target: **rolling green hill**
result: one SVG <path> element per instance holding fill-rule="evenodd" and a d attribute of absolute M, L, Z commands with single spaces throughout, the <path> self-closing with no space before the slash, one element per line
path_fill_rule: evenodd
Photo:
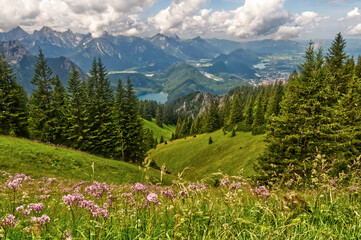
<path fill-rule="evenodd" d="M 153 135 L 158 139 L 159 142 L 161 136 L 163 136 L 166 140 L 170 140 L 172 135 L 175 131 L 175 126 L 173 125 L 164 125 L 164 123 L 162 128 L 157 125 L 154 118 L 152 121 L 150 121 L 143 119 L 143 127 L 149 129 L 153 131 Z"/>
<path fill-rule="evenodd" d="M 34 177 L 61 177 L 74 180 L 91 180 L 104 181 L 117 184 L 124 183 L 146 182 L 148 177 L 152 182 L 158 182 L 160 178 L 160 172 L 151 168 L 147 170 L 136 165 L 115 160 L 106 159 L 79 151 L 38 143 L 33 141 L 5 136 L 0 135 L 0 170 L 6 171 L 12 173 L 24 173 Z M 168 176 L 163 176 L 163 183 L 170 183 L 172 179 Z M 92 168 L 92 163 L 94 163 L 94 174 Z"/>
<path fill-rule="evenodd" d="M 183 177 L 190 180 L 198 180 L 217 172 L 221 171 L 225 174 L 237 174 L 244 168 L 244 176 L 251 176 L 255 173 L 253 167 L 256 159 L 265 147 L 263 135 L 252 136 L 251 133 L 237 132 L 236 137 L 230 137 L 230 132 L 226 135 L 220 130 L 213 133 L 199 135 L 185 139 L 181 139 L 171 142 L 166 145 L 162 144 L 149 152 L 149 158 L 155 161 L 158 166 L 165 166 L 168 171 L 175 176 L 183 171 Z M 208 144 L 209 136 L 213 138 L 213 144 Z"/>

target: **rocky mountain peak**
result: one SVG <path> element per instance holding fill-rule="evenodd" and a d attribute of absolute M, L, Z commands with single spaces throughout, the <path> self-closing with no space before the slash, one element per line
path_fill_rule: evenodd
<path fill-rule="evenodd" d="M 32 54 L 17 40 L 11 40 L 13 41 L 0 42 L 0 53 L 4 54 L 5 56 L 5 60 L 9 62 L 11 64 L 16 64 L 20 61 L 26 56 L 31 56 Z"/>

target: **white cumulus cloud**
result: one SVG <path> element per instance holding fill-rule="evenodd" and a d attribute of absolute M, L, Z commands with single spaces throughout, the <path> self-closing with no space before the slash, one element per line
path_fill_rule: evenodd
<path fill-rule="evenodd" d="M 353 10 L 347 13 L 347 18 L 353 18 L 357 17 L 361 15 L 359 11 L 358 7 L 355 7 Z"/>
<path fill-rule="evenodd" d="M 176 27 L 180 26 L 188 17 L 193 17 L 199 8 L 202 4 L 206 3 L 206 0 L 175 0 L 165 9 L 161 10 L 158 14 L 153 17 L 149 18 L 149 23 L 153 25 L 155 28 L 159 29 L 161 33 L 165 33 L 171 30 Z"/>
<path fill-rule="evenodd" d="M 318 13 L 310 11 L 304 11 L 306 12 L 302 12 L 301 15 L 296 14 L 295 18 L 295 22 L 297 26 L 314 26 L 318 24 L 321 20 L 321 17 L 319 17 Z"/>
<path fill-rule="evenodd" d="M 350 27 L 346 33 L 347 35 L 356 36 L 361 36 L 361 23 L 355 26 Z"/>
<path fill-rule="evenodd" d="M 11 1 L 11 3 L 7 0 L 0 0 L 0 29 L 3 31 L 11 30 L 10 29 L 19 25 L 31 25 L 40 14 L 39 4 L 39 0 L 15 0 Z"/>
<path fill-rule="evenodd" d="M 277 40 L 284 40 L 298 38 L 300 37 L 300 32 L 302 28 L 298 26 L 281 26 L 275 35 L 274 39 Z"/>
<path fill-rule="evenodd" d="M 283 4 L 284 0 L 246 0 L 243 6 L 239 8 L 231 13 L 234 14 L 233 18 L 226 23 L 228 24 L 227 33 L 240 38 L 251 38 L 261 36 L 265 36 L 277 32 L 280 26 L 281 26 L 290 20 L 290 15 L 288 11 L 284 8 Z"/>

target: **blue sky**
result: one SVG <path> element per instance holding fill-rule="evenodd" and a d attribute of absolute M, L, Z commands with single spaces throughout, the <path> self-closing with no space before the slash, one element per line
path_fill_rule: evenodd
<path fill-rule="evenodd" d="M 361 38 L 361 0 L 101 0 L 13 0 L 11 5 L 7 0 L 0 0 L 0 31 L 7 31 L 19 25 L 29 32 L 47 26 L 59 31 L 64 31 L 69 28 L 75 32 L 90 33 L 97 37 L 106 31 L 115 35 L 127 35 L 150 36 L 160 32 L 166 34 L 176 34 L 181 37 L 190 38 L 195 36 L 224 38 L 242 41 L 268 38 L 277 39 L 331 39 L 340 31 L 347 38 Z"/>

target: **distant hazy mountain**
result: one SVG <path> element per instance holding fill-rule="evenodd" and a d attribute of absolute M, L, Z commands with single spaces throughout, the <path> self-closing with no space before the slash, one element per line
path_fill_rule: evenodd
<path fill-rule="evenodd" d="M 107 76 L 110 78 L 112 88 L 115 89 L 118 83 L 118 79 L 120 79 L 121 80 L 123 85 L 126 84 L 127 79 L 130 78 L 136 92 L 136 95 L 141 95 L 147 93 L 153 93 L 151 92 L 157 93 L 161 91 L 162 89 L 161 85 L 157 83 L 152 79 L 140 73 L 111 73 Z"/>
<path fill-rule="evenodd" d="M 162 91 L 168 93 L 168 99 L 171 100 L 177 97 L 197 91 L 208 92 L 215 94 L 222 94 L 227 92 L 234 87 L 247 84 L 244 80 L 239 79 L 235 79 L 224 81 L 217 81 L 209 78 L 200 73 L 198 69 L 194 67 L 184 63 L 178 63 L 174 64 L 161 74 L 154 76 L 154 80 L 161 84 L 163 88 Z"/>
<path fill-rule="evenodd" d="M 192 39 L 184 40 L 180 39 L 176 36 L 177 37 L 169 37 L 162 34 L 158 34 L 149 39 L 151 43 L 163 50 L 170 55 L 171 55 L 184 60 L 205 59 L 213 58 L 222 52 L 219 49 L 203 39 L 198 37 Z"/>
<path fill-rule="evenodd" d="M 229 40 L 212 38 L 213 39 L 206 39 L 206 41 L 217 48 L 223 53 L 227 54 L 237 49 L 242 48 L 244 47 L 242 42 L 233 41 Z"/>
<path fill-rule="evenodd" d="M 88 71 L 89 68 L 94 57 L 101 57 L 104 63 L 109 71 L 118 70 L 116 71 L 132 68 L 142 72 L 164 70 L 172 64 L 181 60 L 169 55 L 149 42 L 142 38 L 136 37 L 116 36 L 118 37 L 111 36 L 107 34 L 99 38 L 95 38 L 84 41 L 74 50 L 74 53 L 68 56 L 81 67 Z"/>
<path fill-rule="evenodd" d="M 36 30 L 31 34 L 27 37 L 21 40 L 21 42 L 32 54 L 36 55 L 41 47 L 43 52 L 46 57 L 56 57 L 65 56 L 69 55 L 85 36 L 81 34 L 75 34 L 70 30 L 65 31 L 67 32 L 62 32 L 56 31 L 48 27 L 44 27 L 38 31 Z"/>
<path fill-rule="evenodd" d="M 239 74 L 244 76 L 253 77 L 255 73 L 254 69 L 251 67 L 255 64 L 259 62 L 259 58 L 257 55 L 250 51 L 242 49 L 238 49 L 228 54 L 222 54 L 216 58 L 212 61 L 212 65 L 205 70 L 208 72 L 214 74 L 222 73 Z"/>
<path fill-rule="evenodd" d="M 15 40 L 14 41 L 0 42 L 0 53 L 4 54 L 6 59 L 14 68 L 17 76 L 17 80 L 20 84 L 24 86 L 25 90 L 30 93 L 34 86 L 30 82 L 33 76 L 33 71 L 36 61 L 36 57 L 29 52 L 19 41 Z M 87 75 L 76 65 L 68 58 L 64 57 L 60 57 L 58 58 L 48 58 L 47 61 L 48 65 L 53 71 L 54 76 L 57 74 L 63 83 L 65 85 L 73 65 L 79 71 L 84 79 Z"/>
<path fill-rule="evenodd" d="M 260 54 L 264 54 L 285 53 L 302 53 L 305 51 L 304 44 L 303 44 L 299 42 L 288 40 L 278 40 L 264 39 L 266 40 L 254 41 L 246 42 L 242 43 L 242 47 L 245 49 L 250 50 L 256 53 Z"/>
<path fill-rule="evenodd" d="M 29 37 L 29 34 L 22 29 L 22 28 L 18 26 L 18 27 L 15 28 L 6 33 L 0 33 L 0 41 L 20 40 L 22 40 Z"/>

